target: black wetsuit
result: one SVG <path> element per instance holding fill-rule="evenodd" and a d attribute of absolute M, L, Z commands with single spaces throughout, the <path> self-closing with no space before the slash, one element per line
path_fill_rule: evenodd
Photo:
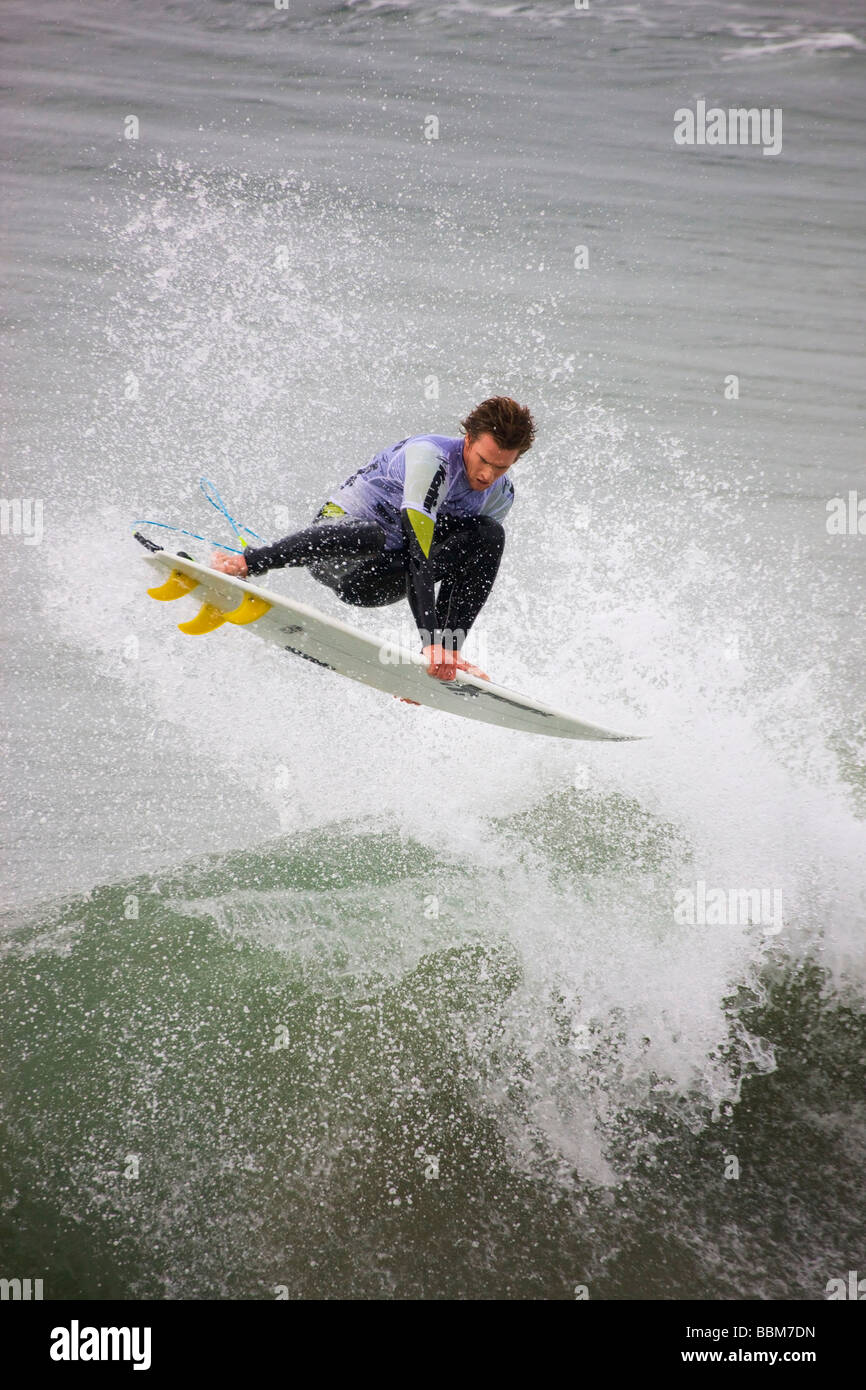
<path fill-rule="evenodd" d="M 315 579 L 331 588 L 345 603 L 363 607 L 385 606 L 407 597 L 423 643 L 441 645 L 459 650 L 493 587 L 506 538 L 502 524 L 486 516 L 466 517 L 440 516 L 436 521 L 429 556 L 417 554 L 418 542 L 409 520 L 404 521 L 405 544 L 398 549 L 385 549 L 385 532 L 377 522 L 346 516 L 341 518 L 320 514 L 312 525 L 271 545 L 244 551 L 250 576 L 284 566 L 306 566 Z"/>
<path fill-rule="evenodd" d="M 345 603 L 367 607 L 388 605 L 407 597 L 424 645 L 436 644 L 458 650 L 488 597 L 499 568 L 505 536 L 501 522 L 514 501 L 514 488 L 504 472 L 485 490 L 472 489 L 465 470 L 463 437 L 413 436 L 389 447 L 350 477 L 324 505 L 312 525 L 271 545 L 244 551 L 251 576 L 282 566 L 306 566 L 317 580 L 331 588 Z"/>

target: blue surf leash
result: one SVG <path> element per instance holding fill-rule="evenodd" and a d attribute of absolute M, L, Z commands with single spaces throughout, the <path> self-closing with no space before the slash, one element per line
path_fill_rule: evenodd
<path fill-rule="evenodd" d="M 229 523 L 240 542 L 242 549 L 248 545 L 248 541 L 244 538 L 244 533 L 260 541 L 265 540 L 250 528 L 238 524 L 229 512 L 215 485 L 203 476 L 200 480 L 200 488 L 207 501 L 218 511 L 222 514 Z"/>
<path fill-rule="evenodd" d="M 231 515 L 214 483 L 202 476 L 199 486 L 206 499 L 228 522 L 241 545 L 240 549 L 179 527 L 156 521 L 143 519 L 131 524 L 133 530 L 140 526 L 151 526 L 202 541 L 206 544 L 238 554 L 248 545 L 245 535 L 264 542 L 264 538 L 250 528 L 239 524 Z"/>

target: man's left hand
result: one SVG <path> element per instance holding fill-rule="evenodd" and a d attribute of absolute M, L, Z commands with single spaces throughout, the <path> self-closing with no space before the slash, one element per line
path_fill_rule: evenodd
<path fill-rule="evenodd" d="M 462 670 L 479 678 L 489 680 L 489 676 L 463 658 L 460 653 L 452 649 L 438 645 L 431 645 L 423 648 L 423 654 L 427 659 L 427 674 L 442 681 L 449 682 L 455 679 L 457 670 Z"/>

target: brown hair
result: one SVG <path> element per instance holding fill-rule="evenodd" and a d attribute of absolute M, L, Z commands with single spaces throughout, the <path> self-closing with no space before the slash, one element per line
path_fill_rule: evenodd
<path fill-rule="evenodd" d="M 535 437 L 535 423 L 528 408 L 505 396 L 498 396 L 486 399 L 472 410 L 461 423 L 461 427 L 471 438 L 476 439 L 483 433 L 491 434 L 500 448 L 508 450 L 517 449 L 521 455 L 531 448 Z"/>

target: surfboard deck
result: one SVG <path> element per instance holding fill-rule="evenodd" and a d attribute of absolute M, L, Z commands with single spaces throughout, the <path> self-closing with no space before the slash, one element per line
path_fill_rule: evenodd
<path fill-rule="evenodd" d="M 360 631 L 305 604 L 285 598 L 261 586 L 221 573 L 169 550 L 151 550 L 143 557 L 164 582 L 148 591 L 152 597 L 168 601 L 191 598 L 184 606 L 186 621 L 177 625 L 191 636 L 202 636 L 217 630 L 224 635 L 237 625 L 296 657 L 392 695 L 442 711 L 502 727 L 559 738 L 583 740 L 631 741 L 645 736 L 612 730 L 557 710 L 496 684 L 459 671 L 453 682 L 442 682 L 427 675 L 423 656 Z"/>

